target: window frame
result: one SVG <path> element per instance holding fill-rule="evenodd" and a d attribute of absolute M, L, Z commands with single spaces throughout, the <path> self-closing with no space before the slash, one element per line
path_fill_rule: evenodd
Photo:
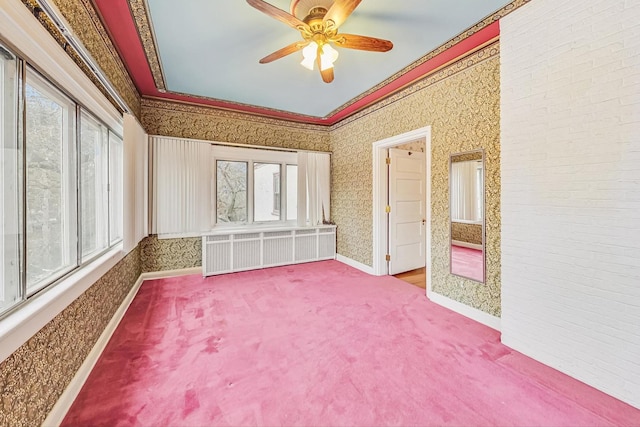
<path fill-rule="evenodd" d="M 10 293 L 4 288 L 7 286 L 5 265 L 6 243 L 5 232 L 7 224 L 7 217 L 5 213 L 5 198 L 9 195 L 5 194 L 5 158 L 7 154 L 5 150 L 7 142 L 4 138 L 7 138 L 5 122 L 5 116 L 10 110 L 7 105 L 9 95 L 6 81 L 8 69 L 7 61 L 14 62 L 13 71 L 15 80 L 13 86 L 12 102 L 13 112 L 12 116 L 14 123 L 18 120 L 20 76 L 20 59 L 0 43 L 0 55 L 6 56 L 6 59 L 0 58 L 0 176 L 1 180 L 0 189 L 0 228 L 2 232 L 0 239 L 0 314 L 21 299 L 24 293 L 20 281 L 21 273 L 18 268 L 16 276 L 18 280 L 18 285 L 15 290 L 15 298 L 5 308 L 5 299 Z M 19 250 L 21 225 L 20 221 L 21 209 L 17 202 L 20 197 L 20 183 L 16 175 L 14 183 L 16 199 L 15 207 L 13 212 L 15 224 L 15 251 L 18 258 L 13 260 L 15 265 L 19 266 L 20 262 Z M 15 139 L 13 147 L 8 148 L 15 148 L 15 156 L 20 156 L 18 141 L 19 132 L 16 126 L 12 133 Z M 18 171 L 17 162 L 12 166 Z"/>
<path fill-rule="evenodd" d="M 74 100 L 43 76 L 34 68 L 27 64 L 23 86 L 25 90 L 24 108 L 22 113 L 26 119 L 28 113 L 26 91 L 26 86 L 31 86 L 38 92 L 57 104 L 62 108 L 62 137 L 60 154 L 61 160 L 61 185 L 62 243 L 62 266 L 52 274 L 30 284 L 28 280 L 28 254 L 22 256 L 26 258 L 25 273 L 26 294 L 27 298 L 60 279 L 79 266 L 78 231 L 79 209 L 77 196 L 78 180 L 77 168 L 78 164 L 77 147 L 78 136 L 77 129 L 78 122 L 77 111 L 77 104 Z M 27 153 L 30 145 L 25 119 L 23 133 L 25 145 L 24 149 L 25 155 L 22 167 L 25 186 L 23 195 L 27 204 L 26 197 L 28 193 L 29 181 L 28 167 L 26 163 Z M 28 251 L 29 242 L 28 235 L 28 212 L 25 212 L 23 219 L 25 225 L 24 231 L 25 247 Z M 73 253 L 75 248 L 75 259 Z"/>
<path fill-rule="evenodd" d="M 258 148 L 244 148 L 228 146 L 214 146 L 212 164 L 213 170 L 211 175 L 214 182 L 212 189 L 212 196 L 213 228 L 238 228 L 263 227 L 268 226 L 273 227 L 295 225 L 297 220 L 287 220 L 285 215 L 281 214 L 286 211 L 286 165 L 298 165 L 297 152 L 262 149 Z M 219 161 L 230 161 L 247 162 L 247 222 L 219 223 L 217 219 L 217 163 Z M 281 188 L 280 195 L 280 220 L 254 221 L 254 163 L 280 164 L 280 184 Z"/>
<path fill-rule="evenodd" d="M 109 138 L 109 128 L 93 114 L 88 110 L 82 106 L 78 106 L 78 122 L 77 153 L 78 159 L 77 163 L 78 167 L 78 232 L 80 264 L 89 262 L 99 256 L 112 245 L 109 240 L 110 215 L 109 208 L 109 159 L 110 155 Z M 104 180 L 106 200 L 104 200 L 104 210 L 105 218 L 102 219 L 106 230 L 106 236 L 104 242 L 107 244 L 88 253 L 85 253 L 83 238 L 85 225 L 83 222 L 83 190 L 84 182 L 82 172 L 82 143 L 82 125 L 85 118 L 100 128 L 101 142 L 106 150 L 104 168 L 105 176 L 100 178 Z"/>
<path fill-rule="evenodd" d="M 19 281 L 15 291 L 17 298 L 6 305 L 0 304 L 0 320 L 10 317 L 28 307 L 37 306 L 45 295 L 53 295 L 53 298 L 76 284 L 86 287 L 85 279 L 106 268 L 122 257 L 121 253 L 123 236 L 119 236 L 109 242 L 107 246 L 83 259 L 81 242 L 82 230 L 82 208 L 80 198 L 80 157 L 79 153 L 81 112 L 83 111 L 105 128 L 108 135 L 114 134 L 120 142 L 119 158 L 121 179 L 122 184 L 124 177 L 124 139 L 122 133 L 123 119 L 121 115 L 117 121 L 111 114 L 102 118 L 94 112 L 106 113 L 98 103 L 91 102 L 95 110 L 86 107 L 58 83 L 42 73 L 36 66 L 9 48 L 0 39 L 0 46 L 15 57 L 17 74 L 16 81 L 15 122 L 11 124 L 15 129 L 14 135 L 19 152 L 14 164 L 18 173 L 18 262 L 20 266 Z M 26 121 L 27 110 L 26 89 L 27 85 L 32 86 L 36 91 L 52 101 L 63 107 L 63 143 L 60 151 L 61 163 L 61 185 L 64 202 L 60 207 L 65 218 L 64 245 L 69 248 L 68 254 L 61 255 L 69 262 L 52 274 L 28 286 L 27 279 L 27 210 L 27 174 L 26 151 L 28 144 Z M 118 196 L 120 200 L 120 209 L 117 215 L 122 235 L 124 231 L 124 188 L 120 188 Z M 0 253 L 3 263 L 5 254 L 3 233 L 3 240 L 0 245 Z M 5 130 L 6 123 L 4 116 L 0 116 L 0 129 Z M 62 283 L 64 290 L 48 292 Z M 4 219 L 4 200 L 0 214 L 0 219 Z M 108 156 L 111 156 L 111 145 L 107 144 Z M 107 179 L 111 180 L 111 172 L 107 170 Z M 77 275 L 80 270 L 87 272 Z M 4 82 L 0 82 L 4 91 Z M 4 96 L 0 103 L 4 104 Z M 81 97 L 86 95 L 81 92 Z"/>

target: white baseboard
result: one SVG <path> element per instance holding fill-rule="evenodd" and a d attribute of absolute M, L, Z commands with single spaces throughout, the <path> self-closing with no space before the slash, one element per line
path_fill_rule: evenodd
<path fill-rule="evenodd" d="M 453 311 L 487 326 L 498 331 L 501 331 L 501 319 L 497 317 L 444 296 L 429 290 L 428 289 L 427 294 L 428 299 L 437 304 L 447 308 Z"/>
<path fill-rule="evenodd" d="M 172 277 L 191 274 L 197 274 L 202 272 L 202 267 L 196 267 L 187 269 L 142 273 L 137 280 L 111 319 L 87 357 L 44 421 L 42 426 L 47 427 L 60 425 L 83 386 L 131 303 L 137 294 L 141 286 L 145 280 Z"/>
<path fill-rule="evenodd" d="M 364 272 L 368 274 L 374 275 L 374 271 L 372 267 L 361 263 L 359 262 L 339 254 L 336 254 L 336 260 L 357 269 Z"/>
<path fill-rule="evenodd" d="M 195 274 L 202 274 L 202 267 L 194 267 L 190 268 L 174 270 L 170 270 L 154 272 L 150 272 L 142 273 L 140 277 L 141 277 L 143 281 L 146 280 L 164 278 L 174 277 Z"/>
<path fill-rule="evenodd" d="M 138 291 L 144 280 L 141 275 L 123 301 L 115 313 L 85 360 L 42 424 L 44 426 L 59 426 L 63 420 L 77 396 L 111 337 Z"/>

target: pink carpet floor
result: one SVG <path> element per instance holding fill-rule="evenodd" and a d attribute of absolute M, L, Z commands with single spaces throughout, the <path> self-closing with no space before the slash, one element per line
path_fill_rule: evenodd
<path fill-rule="evenodd" d="M 145 281 L 65 419 L 62 425 L 149 426 L 431 426 L 640 426 L 640 411 L 501 345 L 498 332 L 429 302 L 421 289 L 391 277 L 372 277 L 334 260 L 205 278 L 194 276 Z"/>
<path fill-rule="evenodd" d="M 483 264 L 483 252 L 480 250 L 453 245 L 451 245 L 451 272 L 454 274 L 469 278 L 478 281 L 483 282 Z"/>

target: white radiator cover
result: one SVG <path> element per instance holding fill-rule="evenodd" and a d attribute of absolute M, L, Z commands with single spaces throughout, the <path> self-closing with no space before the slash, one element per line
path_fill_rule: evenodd
<path fill-rule="evenodd" d="M 217 230 L 202 236 L 202 258 L 203 276 L 208 276 L 241 271 L 322 260 L 335 259 L 336 253 L 336 225 L 324 225 L 315 227 L 268 228 L 262 229 L 238 230 Z"/>

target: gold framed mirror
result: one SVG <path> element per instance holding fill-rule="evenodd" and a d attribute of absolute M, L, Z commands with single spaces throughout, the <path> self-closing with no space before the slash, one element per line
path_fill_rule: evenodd
<path fill-rule="evenodd" d="M 450 154 L 449 175 L 450 191 L 449 195 L 450 217 L 450 273 L 457 276 L 484 283 L 486 275 L 485 234 L 485 167 L 484 150 L 480 149 L 472 151 Z"/>

